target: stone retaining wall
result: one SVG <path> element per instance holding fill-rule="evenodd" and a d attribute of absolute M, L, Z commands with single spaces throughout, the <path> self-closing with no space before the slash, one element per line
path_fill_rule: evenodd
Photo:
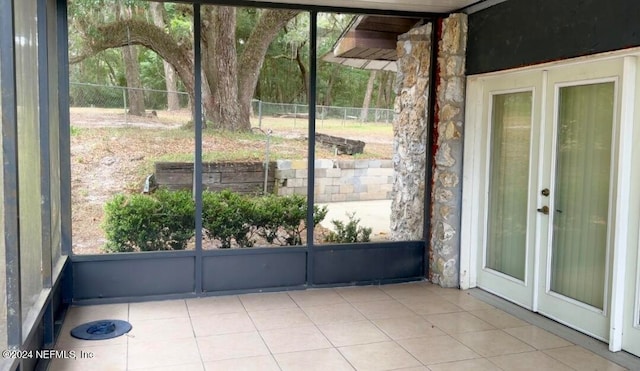
<path fill-rule="evenodd" d="M 320 159 L 315 161 L 315 201 L 320 203 L 349 201 L 382 200 L 391 198 L 393 171 L 391 160 L 336 160 Z M 308 175 L 307 160 L 278 160 L 275 172 L 275 191 L 278 195 L 307 194 Z"/>
<path fill-rule="evenodd" d="M 391 198 L 393 170 L 391 160 L 335 160 L 320 159 L 315 161 L 315 201 L 322 203 L 345 201 L 383 200 Z M 221 163 L 203 163 L 203 183 L 204 189 L 215 191 L 226 189 L 245 194 L 262 194 L 264 186 L 264 164 L 260 162 L 219 162 Z M 268 178 L 268 192 L 280 195 L 307 195 L 307 160 L 280 160 L 270 163 Z M 193 189 L 193 163 L 171 163 L 156 163 L 155 180 L 158 185 L 172 189 Z"/>

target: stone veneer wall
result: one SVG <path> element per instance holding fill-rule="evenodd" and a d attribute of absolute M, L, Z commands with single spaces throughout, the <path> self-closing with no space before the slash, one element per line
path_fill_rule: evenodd
<path fill-rule="evenodd" d="M 315 202 L 323 203 L 349 201 L 382 200 L 390 199 L 393 171 L 391 160 L 338 160 L 320 159 L 315 161 Z M 307 194 L 307 160 L 278 160 L 275 172 L 275 193 L 279 195 Z"/>
<path fill-rule="evenodd" d="M 465 95 L 465 61 L 467 30 L 467 17 L 463 14 L 454 14 L 441 21 L 437 55 L 437 75 L 432 80 L 437 83 L 433 150 L 427 140 L 429 121 L 429 97 L 432 25 L 428 24 L 413 29 L 398 38 L 398 51 L 394 133 L 394 174 L 391 222 L 391 240 L 412 240 L 424 238 L 424 221 L 426 158 L 430 155 L 434 157 L 433 176 L 431 207 L 431 235 L 427 236 L 429 244 L 429 280 L 444 287 L 457 287 L 459 283 L 459 266 L 462 160 L 463 155 L 462 138 Z"/>
<path fill-rule="evenodd" d="M 434 156 L 431 220 L 432 232 L 430 237 L 429 280 L 444 287 L 459 287 L 459 264 L 461 213 L 461 190 L 463 147 L 462 135 L 463 131 L 465 94 L 465 61 L 467 34 L 467 16 L 463 14 L 454 14 L 442 21 L 442 32 L 438 47 L 438 67 L 436 105 L 435 151 Z"/>
<path fill-rule="evenodd" d="M 426 163 L 429 147 L 427 143 L 430 75 L 432 24 L 428 24 L 413 29 L 398 38 L 397 50 L 398 54 L 396 83 L 395 90 L 397 95 L 394 106 L 395 116 L 393 124 L 394 130 L 393 146 L 394 150 L 393 165 L 394 169 L 393 186 L 393 196 L 391 210 L 391 224 L 390 239 L 395 240 L 420 240 L 424 238 L 425 214 L 425 185 Z"/>

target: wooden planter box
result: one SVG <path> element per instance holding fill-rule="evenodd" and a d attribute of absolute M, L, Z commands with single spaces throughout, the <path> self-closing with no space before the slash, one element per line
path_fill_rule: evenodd
<path fill-rule="evenodd" d="M 315 141 L 320 144 L 330 148 L 335 148 L 338 154 L 346 154 L 351 155 L 361 153 L 363 153 L 365 142 L 358 140 L 353 140 L 345 138 L 328 135 L 326 134 L 316 133 L 315 137 Z"/>
<path fill-rule="evenodd" d="M 212 191 L 220 191 L 226 189 L 239 193 L 248 194 L 260 194 L 264 192 L 265 171 L 263 162 L 217 162 L 213 163 L 203 163 L 203 188 Z M 157 185 L 171 189 L 193 189 L 194 164 L 186 162 L 157 162 L 155 166 L 155 181 Z M 276 163 L 270 161 L 267 182 L 267 189 L 269 193 L 273 192 Z"/>

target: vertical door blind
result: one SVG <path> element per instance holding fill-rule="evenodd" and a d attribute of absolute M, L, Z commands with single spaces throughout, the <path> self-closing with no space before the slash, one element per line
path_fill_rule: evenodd
<path fill-rule="evenodd" d="M 614 82 L 601 83 L 560 88 L 558 93 L 555 195 L 555 201 L 552 208 L 553 224 L 551 280 L 551 290 L 603 310 L 604 303 L 609 195 L 612 132 L 614 111 Z"/>
<path fill-rule="evenodd" d="M 523 281 L 525 277 L 527 220 L 527 209 L 532 109 L 532 92 L 520 92 L 494 95 L 492 101 L 490 166 L 489 205 L 486 258 L 486 267 Z"/>

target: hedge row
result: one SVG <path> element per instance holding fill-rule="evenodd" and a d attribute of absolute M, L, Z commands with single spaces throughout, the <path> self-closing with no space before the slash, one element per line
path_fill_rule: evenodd
<path fill-rule="evenodd" d="M 280 196 L 271 195 L 251 198 L 230 191 L 212 192 L 204 191 L 203 196 L 203 229 L 207 237 L 218 241 L 221 248 L 241 247 L 252 247 L 258 238 L 270 244 L 284 246 L 302 244 L 302 236 L 306 228 L 307 199 L 300 195 Z M 104 249 L 109 252 L 123 252 L 169 250 L 180 250 L 185 249 L 189 240 L 193 238 L 195 233 L 195 204 L 189 191 L 170 191 L 161 189 L 150 195 L 115 195 L 105 206 L 105 220 L 103 224 L 107 239 Z M 326 207 L 314 207 L 314 227 L 325 218 L 327 211 Z"/>

